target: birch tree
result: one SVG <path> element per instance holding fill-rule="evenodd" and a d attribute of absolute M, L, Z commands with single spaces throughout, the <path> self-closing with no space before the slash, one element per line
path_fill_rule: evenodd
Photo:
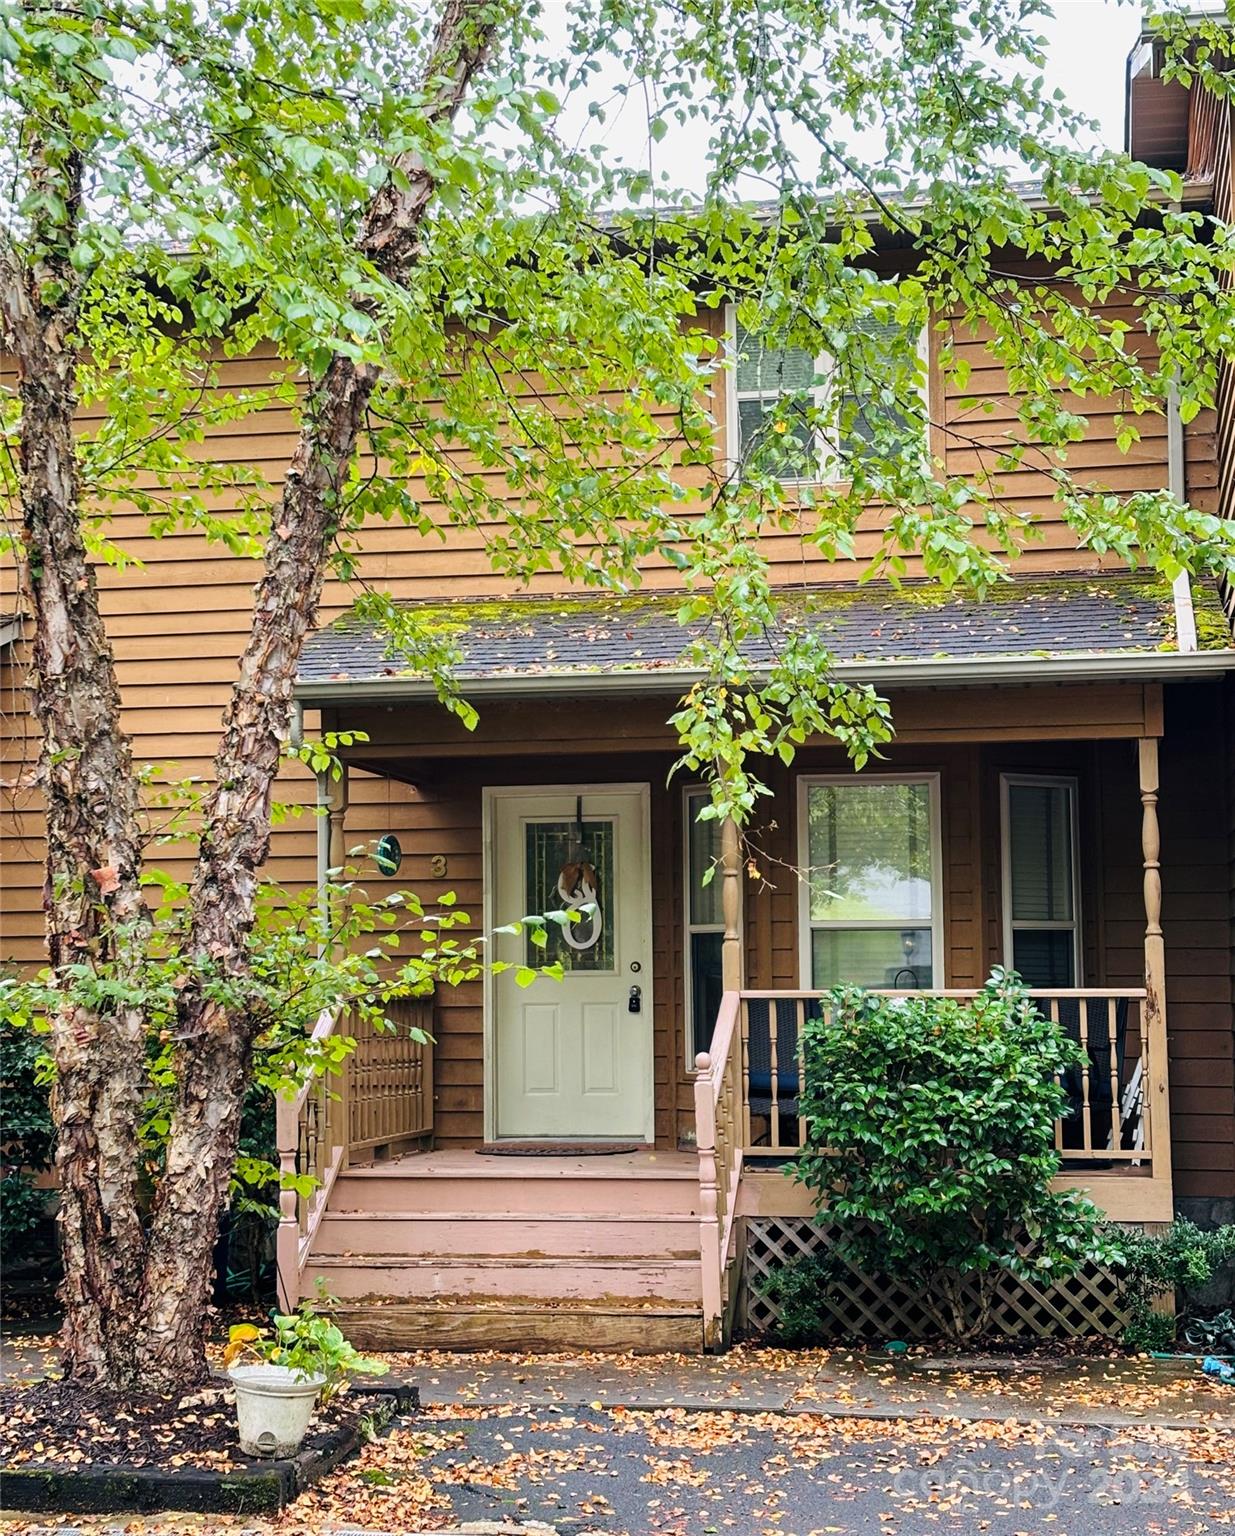
<path fill-rule="evenodd" d="M 580 584 L 629 590 L 651 556 L 678 566 L 703 681 L 675 712 L 684 761 L 711 776 L 714 813 L 748 818 L 762 791 L 757 763 L 829 733 L 861 764 L 892 732 L 882 699 L 836 680 L 823 644 L 802 634 L 783 640 L 769 679 L 755 682 L 744 642 L 780 631 L 758 539 L 803 511 L 783 472 L 787 445 L 817 458 L 844 453 L 859 425 L 865 447 L 841 479 L 808 495 L 811 536 L 826 557 L 848 558 L 862 507 L 880 499 L 890 512 L 872 572 L 897 580 L 913 554 L 935 581 L 982 593 L 1036 536 L 1032 521 L 1000 492 L 1001 476 L 1029 466 L 1048 480 L 1062 515 L 1091 547 L 1170 574 L 1231 568 L 1232 530 L 1157 491 L 1113 496 L 1068 472 L 1065 449 L 1086 431 L 1079 398 L 1118 395 L 1124 447 L 1177 386 L 1187 416 L 1212 402 L 1216 361 L 1230 334 L 1227 241 L 1174 207 L 1175 177 L 1072 148 L 1079 122 L 1041 88 L 1036 0 L 648 5 L 586 0 L 549 39 L 537 8 L 506 0 L 280 0 L 202 7 L 180 0 L 3 0 L 0 9 L 7 203 L 0 239 L 0 311 L 17 379 L 6 401 L 11 539 L 35 626 L 31 688 L 47 822 L 46 914 L 67 1372 L 120 1391 L 181 1386 L 201 1375 L 212 1254 L 260 1015 L 252 1004 L 252 933 L 298 659 L 328 574 L 352 580 L 374 519 L 432 527 L 409 487 L 417 476 L 456 527 L 487 531 L 498 499 L 509 531 L 485 541 L 490 563 L 514 583 L 553 566 Z M 259 562 L 252 621 L 222 720 L 211 786 L 195 815 L 196 867 L 179 911 L 168 1127 L 152 1201 L 138 1177 L 152 1022 L 152 919 L 142 832 L 146 777 L 126 735 L 96 569 L 127 559 L 117 521 L 136 510 L 156 535 L 191 529 Z M 982 327 L 1016 391 L 1017 425 L 969 476 L 904 450 L 904 422 L 931 426 L 916 345 L 875 346 L 870 320 L 901 337 L 937 327 L 937 366 L 963 385 L 962 337 Z M 739 464 L 717 460 L 708 379 L 727 364 L 705 312 L 729 298 L 758 344 L 829 358 L 830 395 L 880 402 L 861 424 L 821 406 L 818 376 L 791 387 Z M 197 452 L 211 428 L 274 399 L 295 410 L 299 439 L 279 487 Z M 407 655 L 436 670 L 445 704 L 472 720 L 434 640 L 381 592 L 364 588 L 359 601 Z M 218 365 L 263 343 L 287 359 L 266 388 L 220 391 Z M 632 101 L 647 117 L 645 154 L 616 155 L 587 127 Z M 1117 293 L 1157 343 L 1143 357 L 1099 303 Z M 893 230 L 909 258 L 895 278 L 870 262 L 877 229 Z M 698 148 L 695 186 L 683 188 L 657 152 L 679 141 Z M 1049 212 L 1019 195 L 1025 167 L 1041 177 Z M 688 494 L 675 469 L 703 465 L 707 490 Z M 1052 281 L 1026 276 L 1025 257 L 1051 263 Z"/>

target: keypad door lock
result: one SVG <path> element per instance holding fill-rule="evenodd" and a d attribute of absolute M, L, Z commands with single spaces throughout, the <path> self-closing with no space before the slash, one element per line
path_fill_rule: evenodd
<path fill-rule="evenodd" d="M 632 1014 L 637 1014 L 641 1012 L 642 1004 L 642 994 L 640 985 L 631 985 L 628 997 L 628 1012 Z"/>

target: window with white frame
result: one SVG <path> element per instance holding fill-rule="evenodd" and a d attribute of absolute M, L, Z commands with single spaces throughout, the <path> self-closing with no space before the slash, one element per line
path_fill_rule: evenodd
<path fill-rule="evenodd" d="M 855 463 L 871 450 L 878 417 L 890 425 L 908 453 L 921 457 L 925 451 L 925 413 L 911 418 L 885 383 L 874 375 L 863 381 L 859 373 L 842 384 L 830 359 L 798 347 L 769 347 L 730 312 L 730 342 L 734 359 L 729 430 L 731 456 L 742 462 L 757 452 L 766 468 L 786 483 L 845 478 Z M 867 319 L 856 323 L 862 339 L 876 357 L 899 349 L 903 361 L 925 360 L 925 337 L 898 325 Z M 822 433 L 816 428 L 820 418 L 831 423 Z"/>
<path fill-rule="evenodd" d="M 723 989 L 722 959 L 724 927 L 720 870 L 721 844 L 721 823 L 717 820 L 698 821 L 698 813 L 711 799 L 706 789 L 690 789 L 685 792 L 685 999 L 687 1064 L 692 1068 L 698 1053 L 709 1049 L 720 1006 Z"/>
<path fill-rule="evenodd" d="M 1006 960 L 1032 988 L 1081 986 L 1077 809 L 1077 786 L 1074 778 L 1004 774 L 1001 779 L 1004 943 Z"/>
<path fill-rule="evenodd" d="M 804 876 L 801 885 L 801 973 L 807 986 L 825 988 L 844 983 L 879 989 L 921 990 L 943 985 L 939 795 L 937 775 L 857 777 L 799 780 L 799 857 Z"/>

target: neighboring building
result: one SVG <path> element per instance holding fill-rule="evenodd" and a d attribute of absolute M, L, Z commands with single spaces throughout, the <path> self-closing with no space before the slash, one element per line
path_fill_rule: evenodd
<path fill-rule="evenodd" d="M 886 760 L 855 776 L 838 748 L 815 743 L 769 774 L 774 795 L 756 827 L 768 880 L 746 880 L 716 826 L 693 819 L 698 787 L 667 776 L 677 752 L 666 719 L 685 685 L 671 565 L 649 563 L 644 593 L 626 600 L 571 592 L 549 573 L 518 598 L 491 572 L 478 534 L 452 529 L 444 540 L 385 525 L 368 536 L 361 569 L 402 601 L 428 603 L 464 654 L 460 678 L 481 719 L 469 734 L 345 612 L 346 593 L 331 587 L 297 689 L 308 727 L 364 730 L 328 819 L 277 826 L 269 872 L 283 882 L 309 882 L 346 848 L 392 834 L 404 853 L 396 878 L 430 899 L 452 890 L 479 927 L 551 906 L 564 864 L 595 866 L 603 923 L 552 941 L 567 979 L 518 988 L 511 976 L 440 991 L 429 1007 L 430 1050 L 365 1041 L 344 1103 L 283 1113 L 285 1150 L 326 1174 L 328 1194 L 288 1214 L 280 1249 L 289 1294 L 320 1272 L 347 1304 L 358 1340 L 698 1346 L 718 1340 L 741 1278 L 809 1245 L 808 1206 L 779 1168 L 779 1148 L 796 1145 L 797 1034 L 810 991 L 843 979 L 891 989 L 975 989 L 997 963 L 1016 964 L 1090 1053 L 1060 1137 L 1068 1173 L 1120 1221 L 1162 1223 L 1177 1209 L 1207 1220 L 1235 1218 L 1235 948 L 1235 652 L 1219 593 L 1127 574 L 1076 548 L 1040 475 L 1005 475 L 1004 492 L 1037 515 L 1045 538 L 1022 559 L 1014 586 L 981 606 L 919 584 L 902 593 L 853 586 L 854 565 L 826 563 L 799 530 L 769 534 L 765 547 L 793 622 L 823 630 L 848 675 L 872 680 L 891 697 L 897 734 Z M 146 568 L 99 574 L 137 756 L 205 774 L 250 608 L 252 568 L 187 534 L 151 541 L 135 516 L 124 534 Z M 1196 505 L 1230 515 L 1230 381 L 1213 415 L 1151 423 L 1128 455 L 1116 452 L 1112 409 L 1091 401 L 1089 434 L 1076 457 L 1087 477 L 1116 491 L 1170 485 Z M 1185 171 L 1188 203 L 1227 216 L 1230 207 L 1229 112 L 1154 79 L 1152 49 L 1131 70 L 1132 150 Z M 29 965 L 41 959 L 39 819 L 34 793 L 19 784 L 5 793 L 2 958 Z M 279 476 L 293 442 L 291 417 L 273 408 L 211 437 L 216 455 Z M 993 417 L 939 399 L 935 414 L 993 442 L 1010 420 L 1000 375 L 974 339 L 972 389 L 996 400 Z M 7 762 L 33 762 L 33 732 L 19 700 L 23 642 L 8 624 L 2 638 Z M 1082 1294 L 1009 1303 L 1040 1327 L 1102 1316 L 1108 1299 L 1088 1284 Z M 761 409 L 758 382 L 737 373 L 714 404 L 730 453 Z M 477 1147 L 508 1141 L 632 1144 L 628 1153 L 476 1156 Z M 913 1326 L 857 1289 L 847 1300 L 851 1320 Z M 272 360 L 259 355 L 226 365 L 226 384 L 261 375 Z M 288 773 L 282 798 L 312 803 L 312 776 Z M 934 446 L 959 474 L 972 450 L 943 435 Z M 830 888 L 794 877 L 793 866 L 828 867 Z M 858 554 L 874 549 L 879 513 L 870 513 Z M 704 887 L 701 873 L 723 856 L 726 874 Z"/>

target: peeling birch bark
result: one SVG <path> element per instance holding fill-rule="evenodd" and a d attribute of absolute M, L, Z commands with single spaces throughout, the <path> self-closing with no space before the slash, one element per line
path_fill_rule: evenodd
<path fill-rule="evenodd" d="M 47 940 L 52 966 L 133 960 L 135 976 L 150 921 L 142 899 L 138 788 L 92 564 L 85 546 L 73 434 L 77 357 L 74 331 L 82 281 L 69 260 L 81 210 L 82 156 L 78 150 L 49 155 L 34 131 L 27 164 L 32 185 L 56 192 L 32 243 L 40 258 L 26 267 L 0 233 L 0 314 L 20 371 L 21 493 L 27 580 L 35 617 L 32 707 L 43 732 L 42 775 L 47 802 Z M 71 1375 L 122 1391 L 181 1387 L 205 1375 L 204 1341 L 214 1245 L 234 1163 L 255 1026 L 218 1008 L 191 982 L 180 999 L 176 1094 L 165 1162 L 147 1223 L 139 1203 L 139 1127 L 145 1084 L 147 1020 L 139 1003 L 103 1014 L 67 1005 L 52 1020 L 57 1075 L 54 1104 L 65 1274 L 65 1364 Z M 269 847 L 271 805 L 302 644 L 315 619 L 340 504 L 380 370 L 336 355 L 310 389 L 300 436 L 265 553 L 250 634 L 225 716 L 190 895 L 190 956 L 243 978 L 260 871 Z M 362 220 L 357 249 L 393 284 L 405 283 L 414 268 L 434 178 L 412 155 L 400 155 Z M 500 7 L 485 0 L 444 0 L 426 68 L 427 119 L 447 124 L 456 115 L 493 42 Z M 60 143 L 72 143 L 67 119 L 54 125 Z"/>
<path fill-rule="evenodd" d="M 378 367 L 335 356 L 312 388 L 266 551 L 250 635 L 226 714 L 190 897 L 193 955 L 217 959 L 234 975 L 244 974 L 259 872 L 269 847 L 271 798 L 290 718 L 296 670 L 305 638 L 314 623 L 341 499 L 379 374 Z M 204 1370 L 203 1346 L 212 1252 L 237 1148 L 243 1093 L 254 1037 L 245 1020 L 228 1017 L 190 985 L 181 999 L 177 1090 L 166 1161 L 152 1217 L 145 1290 L 148 1312 L 144 1341 L 147 1381 L 183 1382 Z M 415 266 L 421 227 L 434 192 L 433 178 L 414 156 L 402 155 L 369 206 L 358 235 L 358 247 L 391 283 L 405 283 Z M 494 43 L 496 7 L 478 0 L 446 0 L 424 76 L 426 88 L 437 92 L 427 114 L 435 121 L 453 119 Z"/>
<path fill-rule="evenodd" d="M 32 183 L 60 191 L 66 208 L 64 228 L 48 232 L 41 259 L 23 271 L 6 245 L 0 252 L 0 310 L 18 369 L 21 408 L 20 475 L 25 582 L 36 620 L 30 693 L 42 736 L 39 775 L 46 805 L 47 846 L 44 903 L 47 949 L 53 969 L 112 961 L 124 974 L 126 954 L 139 956 L 147 921 L 141 890 L 136 787 L 130 742 L 123 730 L 113 656 L 101 618 L 95 576 L 83 540 L 73 424 L 77 404 L 75 323 L 80 280 L 67 259 L 80 201 L 81 158 L 52 162 L 37 138 L 29 150 Z M 138 1199 L 138 1130 L 144 1086 L 145 1030 L 140 1006 L 95 1013 L 67 1001 L 50 1020 L 56 1079 L 53 1097 L 65 1316 L 62 1338 L 68 1375 L 90 1381 L 131 1380 L 137 1323 L 132 1300 L 139 1292 L 144 1242 Z"/>

